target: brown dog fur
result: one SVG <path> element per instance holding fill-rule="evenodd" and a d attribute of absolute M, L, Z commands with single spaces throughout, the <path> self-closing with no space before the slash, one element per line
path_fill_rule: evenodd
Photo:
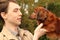
<path fill-rule="evenodd" d="M 42 23 L 44 24 L 42 28 L 46 28 L 45 29 L 49 31 L 46 33 L 46 34 L 49 39 L 54 40 L 60 37 L 60 18 L 59 18 L 54 14 L 46 9 L 47 8 L 42 7 L 38 7 L 34 9 L 34 14 L 33 12 L 30 16 L 31 19 L 36 19 L 37 21 L 38 26 L 41 22 Z"/>

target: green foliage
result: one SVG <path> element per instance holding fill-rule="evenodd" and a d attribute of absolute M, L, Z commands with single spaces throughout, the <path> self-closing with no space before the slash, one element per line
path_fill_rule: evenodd
<path fill-rule="evenodd" d="M 60 17 L 60 4 L 51 3 L 49 4 L 48 5 L 48 10 L 49 10 L 54 13 L 56 14 L 56 16 Z"/>
<path fill-rule="evenodd" d="M 43 36 L 38 39 L 40 40 L 50 40 L 45 36 L 47 35 L 43 35 Z"/>
<path fill-rule="evenodd" d="M 22 17 L 22 25 L 21 23 L 20 27 L 28 30 L 33 33 L 34 29 L 35 29 L 36 21 L 34 20 L 35 21 L 30 20 L 28 15 L 24 14 Z"/>

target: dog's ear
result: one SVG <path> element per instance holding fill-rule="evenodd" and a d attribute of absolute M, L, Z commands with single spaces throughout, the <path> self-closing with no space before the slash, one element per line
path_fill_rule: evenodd
<path fill-rule="evenodd" d="M 56 21 L 56 16 L 52 13 L 50 12 L 48 15 L 47 21 L 51 22 Z"/>

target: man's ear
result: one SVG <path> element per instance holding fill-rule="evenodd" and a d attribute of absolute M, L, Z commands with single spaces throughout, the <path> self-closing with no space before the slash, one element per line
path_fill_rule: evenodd
<path fill-rule="evenodd" d="M 6 19 L 6 13 L 5 12 L 1 12 L 1 17 L 4 19 Z"/>

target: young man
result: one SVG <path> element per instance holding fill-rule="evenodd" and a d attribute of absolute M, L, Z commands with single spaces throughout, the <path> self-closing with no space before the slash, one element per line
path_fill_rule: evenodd
<path fill-rule="evenodd" d="M 38 40 L 38 38 L 46 33 L 46 30 L 45 29 L 41 29 L 41 27 L 44 25 L 42 23 L 37 27 L 34 33 L 34 37 L 29 31 L 21 29 L 20 30 L 19 26 L 21 23 L 22 13 L 20 12 L 20 8 L 21 8 L 16 2 L 16 0 L 0 0 L 0 17 L 4 22 L 3 28 L 0 34 L 0 40 Z"/>

